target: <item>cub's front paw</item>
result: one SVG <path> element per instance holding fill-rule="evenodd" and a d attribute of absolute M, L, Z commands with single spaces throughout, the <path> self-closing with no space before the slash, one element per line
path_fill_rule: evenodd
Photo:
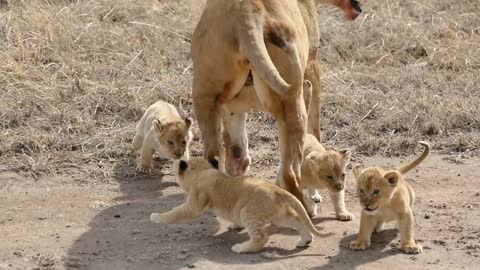
<path fill-rule="evenodd" d="M 241 242 L 240 244 L 236 244 L 232 246 L 231 250 L 236 253 L 241 253 L 248 252 L 245 249 L 244 245 Z"/>
<path fill-rule="evenodd" d="M 313 195 L 312 194 L 311 199 L 316 203 L 321 203 L 323 200 L 322 196 L 318 193 L 317 193 Z"/>
<path fill-rule="evenodd" d="M 150 218 L 151 222 L 159 224 L 160 223 L 166 223 L 164 219 L 162 214 L 160 213 L 152 213 L 150 216 Z"/>
<path fill-rule="evenodd" d="M 406 244 L 402 245 L 401 250 L 408 254 L 418 254 L 422 252 L 422 247 L 419 245 L 415 243 L 410 243 L 412 244 Z"/>
<path fill-rule="evenodd" d="M 152 166 L 151 165 L 139 164 L 138 163 L 136 170 L 143 173 L 148 174 L 150 174 L 152 170 Z"/>
<path fill-rule="evenodd" d="M 237 224 L 231 223 L 232 224 L 228 225 L 228 229 L 233 230 L 241 230 L 245 228 L 243 227 L 242 226 Z"/>
<path fill-rule="evenodd" d="M 354 250 L 365 250 L 369 245 L 369 243 L 367 241 L 363 240 L 355 240 L 350 242 L 350 248 Z"/>
<path fill-rule="evenodd" d="M 354 215 L 348 212 L 344 212 L 342 213 L 338 213 L 336 214 L 336 218 L 341 221 L 352 221 L 354 219 Z"/>

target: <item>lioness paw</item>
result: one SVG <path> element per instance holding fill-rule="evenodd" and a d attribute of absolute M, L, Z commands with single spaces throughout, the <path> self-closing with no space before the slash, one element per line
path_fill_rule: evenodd
<path fill-rule="evenodd" d="M 160 213 L 152 213 L 150 216 L 150 220 L 154 223 L 165 223 L 165 221 L 163 219 L 163 215 Z"/>
<path fill-rule="evenodd" d="M 361 240 L 355 240 L 350 242 L 350 248 L 356 250 L 365 250 L 368 246 L 369 245 L 367 241 Z"/>
<path fill-rule="evenodd" d="M 343 212 L 345 213 L 340 213 L 336 214 L 336 218 L 341 221 L 352 221 L 354 219 L 354 215 L 348 212 Z"/>
<path fill-rule="evenodd" d="M 418 254 L 422 252 L 422 247 L 420 245 L 416 244 L 405 244 L 404 246 L 403 244 L 401 248 L 405 253 L 410 254 Z"/>

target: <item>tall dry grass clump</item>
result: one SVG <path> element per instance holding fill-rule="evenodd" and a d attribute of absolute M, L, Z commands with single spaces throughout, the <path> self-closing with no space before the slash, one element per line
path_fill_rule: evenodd
<path fill-rule="evenodd" d="M 177 105 L 181 114 L 191 115 L 191 67 L 189 41 L 205 1 L 105 0 L 0 0 L 0 170 L 13 170 L 34 173 L 61 173 L 73 168 L 87 168 L 94 173 L 107 173 L 116 161 L 127 158 L 134 127 L 144 109 L 157 99 L 163 99 Z M 323 141 L 330 145 L 349 147 L 359 154 L 399 154 L 411 152 L 419 138 L 432 141 L 437 149 L 462 152 L 479 150 L 480 114 L 477 107 L 480 103 L 480 4 L 475 1 L 433 0 L 416 1 L 367 1 L 364 15 L 352 23 L 343 20 L 339 11 L 320 5 L 322 81 L 324 86 L 323 119 Z M 266 114 L 252 114 L 250 121 L 250 137 L 255 149 L 267 141 L 275 143 L 274 121 Z M 276 159 L 271 153 L 257 153 L 256 160 L 266 157 Z M 200 151 L 198 140 L 194 148 Z"/>

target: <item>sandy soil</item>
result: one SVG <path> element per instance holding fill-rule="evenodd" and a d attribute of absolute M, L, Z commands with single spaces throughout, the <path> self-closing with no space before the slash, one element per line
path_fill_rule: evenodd
<path fill-rule="evenodd" d="M 134 175 L 135 161 L 116 164 L 110 181 L 97 182 L 88 173 L 74 168 L 61 175 L 34 179 L 10 172 L 1 172 L 0 177 L 0 240 L 0 269 L 248 269 L 357 269 L 477 269 L 480 262 L 480 188 L 477 183 L 480 173 L 480 158 L 470 158 L 461 163 L 455 163 L 442 156 L 433 154 L 418 170 L 409 174 L 409 178 L 417 193 L 417 201 L 415 206 L 416 226 L 416 239 L 424 246 L 424 253 L 415 256 L 403 254 L 398 250 L 398 235 L 393 226 L 387 226 L 385 231 L 373 236 L 373 246 L 365 252 L 355 252 L 348 249 L 348 243 L 355 238 L 359 225 L 359 206 L 354 192 L 352 175 L 348 174 L 347 207 L 356 215 L 353 222 L 340 222 L 333 219 L 333 208 L 325 195 L 321 213 L 314 220 L 316 225 L 335 235 L 324 239 L 317 239 L 306 249 L 295 248 L 296 232 L 287 229 L 271 228 L 272 235 L 264 251 L 256 254 L 235 254 L 229 250 L 233 244 L 247 239 L 246 233 L 227 230 L 226 223 L 208 214 L 189 224 L 167 226 L 152 224 L 148 218 L 151 211 L 164 212 L 181 203 L 183 199 L 182 191 L 175 182 L 170 165 L 156 161 L 157 170 L 150 176 Z M 357 157 L 355 161 L 367 164 L 396 165 L 400 160 L 375 157 Z M 252 173 L 273 181 L 275 170 L 255 162 Z"/>

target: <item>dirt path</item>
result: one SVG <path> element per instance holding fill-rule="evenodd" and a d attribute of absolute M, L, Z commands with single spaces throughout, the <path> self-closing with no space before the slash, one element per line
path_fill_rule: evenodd
<path fill-rule="evenodd" d="M 23 177 L 17 173 L 0 172 L 0 269 L 182 269 L 186 268 L 209 269 L 275 269 L 476 269 L 480 263 L 480 187 L 478 183 L 480 176 L 480 159 L 467 159 L 464 164 L 455 164 L 433 154 L 417 171 L 410 174 L 409 178 L 417 192 L 417 201 L 415 206 L 416 226 L 416 238 L 424 247 L 424 254 L 413 256 L 403 254 L 397 250 L 398 238 L 397 231 L 391 226 L 372 238 L 373 246 L 366 252 L 353 252 L 347 248 L 348 244 L 356 235 L 359 224 L 359 206 L 353 192 L 353 179 L 348 176 L 347 206 L 355 215 L 356 219 L 352 222 L 341 223 L 333 219 L 333 209 L 326 195 L 320 216 L 315 219 L 316 225 L 336 234 L 332 237 L 315 240 L 308 249 L 295 249 L 296 234 L 291 230 L 271 228 L 272 235 L 266 249 L 258 254 L 240 255 L 230 252 L 231 245 L 247 238 L 246 233 L 226 230 L 226 223 L 217 221 L 212 215 L 205 215 L 191 224 L 165 226 L 149 223 L 148 216 L 153 211 L 166 211 L 182 202 L 183 196 L 167 166 L 161 170 L 165 175 L 156 174 L 150 177 L 133 177 L 134 163 L 117 164 L 110 182 L 97 184 L 86 172 L 73 171 L 67 175 L 43 178 L 36 180 Z M 362 159 L 367 164 L 397 164 L 398 160 L 374 157 Z M 265 169 L 253 167 L 252 173 L 273 180 L 274 168 Z"/>

